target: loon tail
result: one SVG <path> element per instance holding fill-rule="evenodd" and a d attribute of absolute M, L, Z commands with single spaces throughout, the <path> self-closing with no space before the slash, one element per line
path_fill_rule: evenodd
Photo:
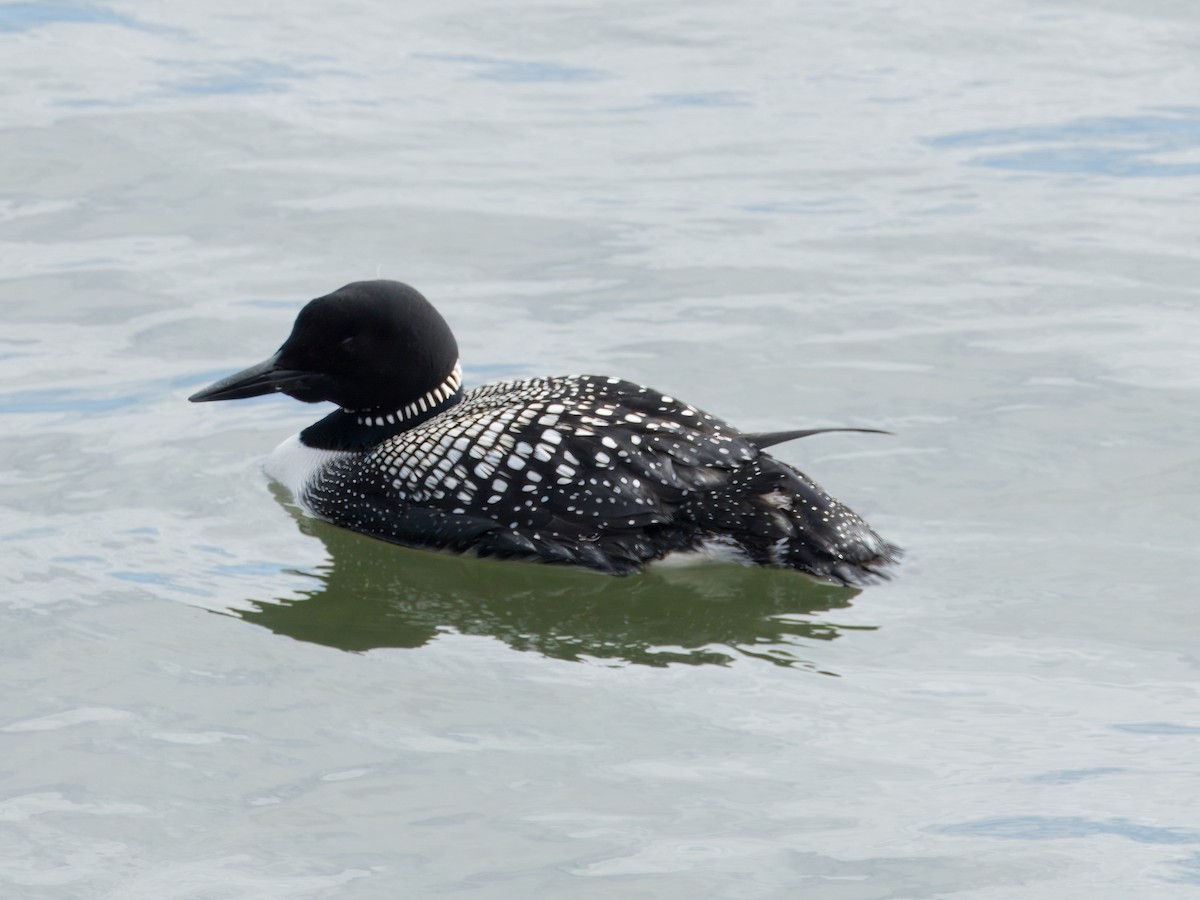
<path fill-rule="evenodd" d="M 741 548 L 748 561 L 762 566 L 794 569 L 844 585 L 861 586 L 890 578 L 889 571 L 903 555 L 901 549 L 883 539 L 851 509 L 836 500 L 800 471 L 764 453 L 715 494 L 708 495 L 691 512 L 703 532 L 722 537 Z"/>

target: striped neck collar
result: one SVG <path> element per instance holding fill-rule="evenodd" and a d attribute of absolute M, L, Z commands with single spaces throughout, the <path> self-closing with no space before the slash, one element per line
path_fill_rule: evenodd
<path fill-rule="evenodd" d="M 305 446 L 321 449 L 359 452 L 367 450 L 387 439 L 432 418 L 459 403 L 463 396 L 461 367 L 457 360 L 451 372 L 442 383 L 419 398 L 392 412 L 383 413 L 377 410 L 337 410 L 301 432 L 300 439 Z"/>
<path fill-rule="evenodd" d="M 358 425 L 366 426 L 405 425 L 415 424 L 416 420 L 423 420 L 430 417 L 429 413 L 440 412 L 448 400 L 461 392 L 462 374 L 460 362 L 456 361 L 451 372 L 442 383 L 416 400 L 391 413 L 382 413 L 370 410 L 366 411 L 343 409 L 342 412 L 354 416 Z"/>

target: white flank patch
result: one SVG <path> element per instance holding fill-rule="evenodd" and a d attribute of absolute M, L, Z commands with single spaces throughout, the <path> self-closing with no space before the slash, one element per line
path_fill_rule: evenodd
<path fill-rule="evenodd" d="M 671 552 L 661 559 L 650 564 L 655 567 L 674 568 L 694 565 L 716 563 L 725 563 L 748 564 L 748 559 L 742 548 L 728 538 L 717 538 L 707 538 L 694 550 Z"/>

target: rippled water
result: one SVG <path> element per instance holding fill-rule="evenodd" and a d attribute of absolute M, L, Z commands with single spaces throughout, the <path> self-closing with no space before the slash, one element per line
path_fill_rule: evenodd
<path fill-rule="evenodd" d="M 3 447 L 0 752 L 0 896 L 26 898 L 386 898 L 472 891 L 486 897 L 948 898 L 1187 897 L 1200 889 L 1200 708 L 1197 643 L 1200 150 L 1200 13 L 1184 2 L 758 4 L 297 4 L 0 4 L 0 174 L 0 443 Z M 717 567 L 665 570 L 629 580 L 448 558 L 386 546 L 298 517 L 261 474 L 263 454 L 319 413 L 280 398 L 196 407 L 185 396 L 277 347 L 301 302 L 353 279 L 399 277 L 423 289 L 456 327 L 469 379 L 584 371 L 612 373 L 663 388 L 753 431 L 840 424 L 888 428 L 897 436 L 829 435 L 779 449 L 910 553 L 897 581 L 858 594 L 780 573 Z"/>

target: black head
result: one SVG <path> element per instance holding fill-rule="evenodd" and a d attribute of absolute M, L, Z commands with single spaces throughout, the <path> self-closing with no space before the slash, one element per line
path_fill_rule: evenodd
<path fill-rule="evenodd" d="M 299 313 L 290 336 L 273 357 L 216 383 L 188 398 L 195 402 L 237 399 L 280 391 L 304 402 L 331 401 L 348 410 L 396 410 L 443 383 L 459 359 L 456 341 L 444 319 L 420 293 L 403 283 L 381 280 L 352 283 L 326 296 L 310 301 Z"/>

